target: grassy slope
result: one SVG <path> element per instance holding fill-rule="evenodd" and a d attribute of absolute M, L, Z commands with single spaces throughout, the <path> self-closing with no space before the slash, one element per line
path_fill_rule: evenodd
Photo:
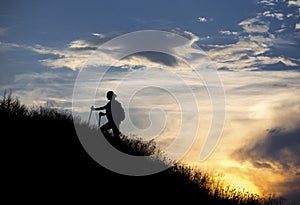
<path fill-rule="evenodd" d="M 2 144 L 5 156 L 3 169 L 6 183 L 2 183 L 6 190 L 6 194 L 11 202 L 15 200 L 32 201 L 44 200 L 59 203 L 63 201 L 93 201 L 102 204 L 104 200 L 110 200 L 110 203 L 117 203 L 120 199 L 124 203 L 138 204 L 168 202 L 168 204 L 183 201 L 198 204 L 278 204 L 278 201 L 262 200 L 256 196 L 249 194 L 244 196 L 237 192 L 225 190 L 220 187 L 213 189 L 208 184 L 213 179 L 204 173 L 196 172 L 191 168 L 183 165 L 176 165 L 172 168 L 154 175 L 140 177 L 126 176 L 114 173 L 100 166 L 87 154 L 77 138 L 71 115 L 61 111 L 40 107 L 31 110 L 20 104 L 18 100 L 9 96 L 1 99 L 0 110 L 3 143 Z M 142 149 L 131 148 L 130 144 L 137 144 L 142 142 L 127 140 L 118 145 L 129 152 L 141 155 L 152 151 L 151 146 Z M 99 130 L 87 128 L 94 132 L 99 132 Z"/>

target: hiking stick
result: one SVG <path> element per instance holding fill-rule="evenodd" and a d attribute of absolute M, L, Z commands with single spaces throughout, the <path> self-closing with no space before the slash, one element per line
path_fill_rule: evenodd
<path fill-rule="evenodd" d="M 101 116 L 102 115 L 99 115 L 98 127 L 99 126 L 100 128 Z"/>
<path fill-rule="evenodd" d="M 92 113 L 93 110 L 91 108 L 88 120 L 88 124 L 89 124 Z"/>

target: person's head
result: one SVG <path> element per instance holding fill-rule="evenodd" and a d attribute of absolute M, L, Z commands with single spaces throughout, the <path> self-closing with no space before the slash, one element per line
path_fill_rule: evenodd
<path fill-rule="evenodd" d="M 114 97 L 118 96 L 112 91 L 108 91 L 106 96 L 108 100 L 111 100 L 116 98 Z"/>

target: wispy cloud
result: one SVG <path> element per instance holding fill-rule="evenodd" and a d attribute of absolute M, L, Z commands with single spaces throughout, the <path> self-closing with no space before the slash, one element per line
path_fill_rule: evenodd
<path fill-rule="evenodd" d="M 264 4 L 268 6 L 275 6 L 276 5 L 276 1 L 274 0 L 260 0 L 262 1 L 258 1 L 258 3 Z"/>
<path fill-rule="evenodd" d="M 268 17 L 275 18 L 279 20 L 283 20 L 284 18 L 284 14 L 282 13 L 273 13 L 270 11 L 266 11 L 261 15 Z"/>
<path fill-rule="evenodd" d="M 198 17 L 198 21 L 204 23 L 208 22 L 208 19 L 205 17 Z"/>
<path fill-rule="evenodd" d="M 106 47 L 105 50 L 98 50 L 99 46 L 118 35 L 107 36 L 98 34 L 93 34 L 91 38 L 75 40 L 71 42 L 64 48 L 54 48 L 38 45 L 29 46 L 11 43 L 1 43 L 0 48 L 2 51 L 10 49 L 26 49 L 46 56 L 46 58 L 39 61 L 45 66 L 55 68 L 62 68 L 66 67 L 74 70 L 78 70 L 83 67 L 94 66 L 108 66 L 112 65 L 122 67 L 133 67 L 137 66 L 152 67 L 163 67 L 171 69 L 191 69 L 184 64 L 179 64 L 176 58 L 161 54 L 159 55 L 149 52 L 145 52 L 142 54 L 132 55 L 120 60 L 117 56 L 126 48 L 120 47 Z M 166 45 L 165 47 L 170 49 L 179 53 L 185 52 L 186 48 L 190 47 L 199 40 L 199 37 L 188 31 L 182 31 L 174 29 L 175 30 L 170 30 L 170 34 L 173 33 L 183 36 L 188 40 L 186 45 Z M 161 42 L 159 43 L 163 44 L 166 42 Z"/>
<path fill-rule="evenodd" d="M 22 102 L 28 105 L 46 105 L 57 106 L 61 108 L 67 109 L 71 109 L 72 101 L 72 91 L 77 74 L 69 70 L 64 70 L 63 72 L 59 72 L 52 70 L 54 71 L 47 71 L 35 72 L 19 74 L 15 75 L 13 82 L 10 84 L 1 86 L 1 91 L 4 91 L 6 89 L 11 89 L 14 95 L 18 96 Z"/>
<path fill-rule="evenodd" d="M 203 17 L 198 17 L 197 21 L 201 23 L 207 23 L 212 22 L 215 20 L 213 18 L 209 18 L 205 17 L 201 16 Z"/>
<path fill-rule="evenodd" d="M 263 4 L 265 11 L 256 14 L 256 16 L 243 20 L 237 25 L 241 27 L 242 31 L 221 30 L 220 34 L 228 37 L 235 36 L 230 38 L 235 42 L 230 44 L 214 45 L 213 44 L 205 47 L 211 59 L 215 61 L 217 68 L 224 70 L 252 70 L 263 69 L 270 70 L 299 69 L 299 60 L 281 53 L 273 52 L 274 48 L 279 49 L 286 49 L 295 45 L 294 40 L 289 37 L 286 32 L 290 32 L 293 30 L 291 22 L 292 21 L 286 20 L 288 14 L 291 18 L 292 17 L 297 15 L 294 10 L 288 12 L 293 12 L 293 14 L 289 13 L 285 14 L 281 8 L 284 5 L 288 9 L 288 5 L 295 7 L 298 5 L 296 1 L 290 2 L 280 2 L 273 0 L 267 0 L 263 1 L 259 1 L 259 4 Z M 300 27 L 297 22 L 294 29 Z M 278 3 L 281 7 L 277 8 Z M 281 25 L 279 29 L 277 24 Z"/>
<path fill-rule="evenodd" d="M 270 48 L 274 45 L 275 37 L 271 35 L 266 37 L 262 35 L 250 35 L 245 37 L 240 37 L 237 43 L 227 45 L 213 46 L 209 49 L 208 54 L 211 58 L 216 64 L 218 68 L 226 68 L 236 70 L 244 70 L 263 69 L 265 65 L 273 64 L 281 62 L 285 65 L 290 66 L 297 66 L 298 64 L 292 60 L 288 58 L 280 56 L 269 56 L 263 55 L 272 49 Z"/>
<path fill-rule="evenodd" d="M 20 48 L 23 47 L 18 44 L 14 43 L 10 43 L 0 42 L 0 52 L 6 52 L 6 51 L 18 48 Z"/>
<path fill-rule="evenodd" d="M 244 31 L 248 33 L 266 33 L 268 32 L 270 28 L 269 27 L 269 23 L 263 21 L 257 17 L 253 18 L 251 18 L 244 20 L 238 24 L 243 27 Z"/>
<path fill-rule="evenodd" d="M 232 35 L 237 36 L 238 34 L 239 33 L 235 31 L 225 30 L 221 30 L 219 33 L 223 35 Z"/>
<path fill-rule="evenodd" d="M 300 0 L 289 0 L 288 3 L 289 6 L 296 6 L 300 7 Z"/>
<path fill-rule="evenodd" d="M 100 38 L 105 38 L 105 35 L 104 34 L 96 33 L 92 33 L 92 35 Z"/>
<path fill-rule="evenodd" d="M 7 35 L 9 33 L 9 29 L 10 30 L 14 28 L 16 27 L 14 26 L 9 26 L 7 27 L 0 27 L 0 37 L 3 36 Z"/>
<path fill-rule="evenodd" d="M 0 51 L 4 52 L 8 50 L 19 49 L 23 49 L 27 50 L 43 55 L 52 57 L 46 57 L 39 62 L 44 65 L 53 68 L 62 68 L 66 67 L 74 70 L 78 70 L 84 65 L 91 54 L 93 52 L 102 44 L 116 36 L 101 37 L 92 35 L 94 36 L 85 40 L 80 39 L 72 41 L 66 46 L 62 48 L 54 48 L 36 44 L 37 45 L 25 45 L 13 43 L 8 43 L 0 42 Z M 112 57 L 108 54 L 102 53 L 102 59 L 109 59 Z"/>
<path fill-rule="evenodd" d="M 6 34 L 7 30 L 6 28 L 0 27 L 0 36 L 4 36 Z"/>

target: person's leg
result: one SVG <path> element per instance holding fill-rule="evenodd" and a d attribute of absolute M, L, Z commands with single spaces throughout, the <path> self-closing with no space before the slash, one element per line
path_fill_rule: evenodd
<path fill-rule="evenodd" d="M 119 143 L 120 141 L 120 134 L 119 130 L 117 126 L 115 126 L 115 124 L 111 122 L 108 122 L 102 126 L 100 127 L 102 128 L 100 128 L 105 138 L 111 143 Z M 106 134 L 106 132 L 110 129 L 112 129 L 114 137 L 113 135 L 113 137 L 110 135 Z"/>
<path fill-rule="evenodd" d="M 112 126 L 114 137 L 119 138 L 120 138 L 120 134 L 121 134 L 119 130 L 118 126 L 115 125 L 115 123 L 111 123 L 114 124 Z"/>
<path fill-rule="evenodd" d="M 105 114 L 103 112 L 99 112 L 98 123 L 98 127 L 100 127 L 101 119 L 101 117 Z"/>
<path fill-rule="evenodd" d="M 112 128 L 111 123 L 107 122 L 107 123 L 101 126 L 100 129 L 103 134 L 104 136 L 108 130 Z"/>

